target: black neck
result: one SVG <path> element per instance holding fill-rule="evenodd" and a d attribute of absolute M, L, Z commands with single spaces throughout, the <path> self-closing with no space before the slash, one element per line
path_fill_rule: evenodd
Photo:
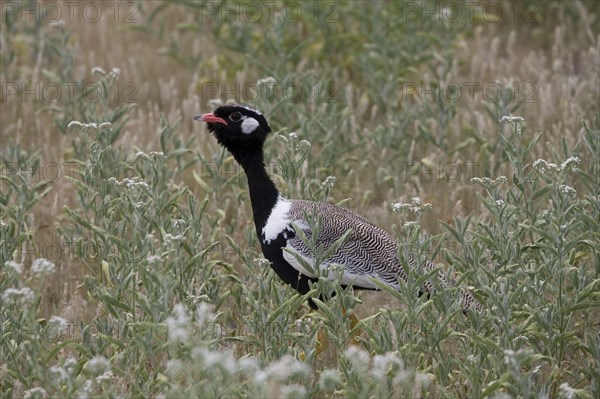
<path fill-rule="evenodd" d="M 237 161 L 243 168 L 246 174 L 248 181 L 251 202 L 256 229 L 258 235 L 262 234 L 262 229 L 266 224 L 268 218 L 279 197 L 279 193 L 274 183 L 267 173 L 265 166 L 262 146 L 251 151 L 246 148 L 241 151 L 231 151 Z"/>

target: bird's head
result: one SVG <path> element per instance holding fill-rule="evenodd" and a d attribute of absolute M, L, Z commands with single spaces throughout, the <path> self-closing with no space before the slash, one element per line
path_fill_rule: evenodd
<path fill-rule="evenodd" d="M 271 129 L 265 117 L 259 112 L 247 106 L 236 104 L 227 104 L 219 107 L 212 113 L 198 115 L 194 117 L 195 120 L 206 122 L 209 130 L 213 133 L 219 143 L 234 153 L 245 148 L 253 147 L 257 145 L 262 146 L 267 136 Z"/>

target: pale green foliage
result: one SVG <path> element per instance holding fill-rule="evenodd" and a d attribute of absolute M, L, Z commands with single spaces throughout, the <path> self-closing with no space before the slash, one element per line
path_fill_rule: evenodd
<path fill-rule="evenodd" d="M 67 83 L 88 77 L 103 89 L 97 102 L 89 102 L 81 92 L 73 100 L 42 104 L 10 100 L 2 105 L 0 168 L 0 397 L 9 397 L 469 397 L 598 397 L 600 393 L 600 118 L 597 67 L 586 61 L 597 55 L 598 13 L 587 15 L 585 2 L 499 2 L 506 16 L 530 3 L 522 15 L 541 13 L 540 25 L 491 26 L 476 12 L 474 24 L 443 24 L 416 17 L 399 20 L 404 2 L 389 1 L 360 7 L 351 2 L 336 2 L 336 23 L 314 17 L 314 2 L 297 2 L 310 17 L 291 24 L 280 18 L 252 24 L 226 20 L 216 24 L 201 22 L 202 6 L 192 2 L 139 2 L 140 22 L 100 31 L 113 38 L 102 70 L 89 65 L 100 25 L 47 25 L 7 18 L 2 24 L 1 79 Z M 274 97 L 240 98 L 265 112 L 275 132 L 266 144 L 267 168 L 285 196 L 343 204 L 398 235 L 400 261 L 407 270 L 409 253 L 419 262 L 431 258 L 461 286 L 469 288 L 487 311 L 463 315 L 458 289 L 440 289 L 432 298 L 417 295 L 425 279 L 441 288 L 434 271 L 425 276 L 411 269 L 399 292 L 388 288 L 374 295 L 362 295 L 322 276 L 305 298 L 281 283 L 259 251 L 243 172 L 191 116 L 230 98 L 203 99 L 202 82 L 232 83 L 256 80 L 255 90 L 275 89 Z M 497 80 L 504 90 L 495 101 L 446 101 L 434 86 L 435 101 L 405 101 L 399 86 L 408 81 Z M 505 79 L 528 79 L 533 70 L 546 94 L 534 105 L 513 97 L 516 86 Z M 314 97 L 289 101 L 276 88 L 287 82 L 318 89 Z M 126 79 L 139 83 L 136 107 L 112 96 Z M 56 182 L 35 172 L 54 162 L 70 166 Z M 45 252 L 50 241 L 70 255 L 55 259 Z M 317 356 L 316 341 L 322 335 L 330 342 L 328 351 Z M 348 314 L 366 315 L 352 332 Z M 322 308 L 313 313 L 305 303 L 311 296 Z M 449 179 L 446 166 L 458 167 L 462 174 Z M 543 53 L 521 58 L 528 45 Z M 515 41 L 510 29 L 529 40 Z M 328 249 L 314 248 L 322 260 Z M 310 224 L 317 231 L 321 222 L 316 217 Z M 489 53 L 507 55 L 490 60 Z"/>

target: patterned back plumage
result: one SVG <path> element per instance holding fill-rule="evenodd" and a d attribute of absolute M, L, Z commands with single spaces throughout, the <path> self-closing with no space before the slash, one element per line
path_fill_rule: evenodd
<path fill-rule="evenodd" d="M 345 270 L 353 274 L 370 276 L 376 278 L 393 287 L 398 288 L 398 278 L 407 279 L 407 275 L 398 258 L 398 243 L 393 236 L 352 211 L 333 205 L 301 200 L 292 200 L 288 215 L 288 219 L 307 227 L 306 218 L 315 215 L 322 215 L 322 220 L 316 242 L 319 247 L 328 248 L 348 231 L 353 230 L 346 240 L 323 262 L 329 264 L 336 263 L 344 266 Z M 314 258 L 311 249 L 297 236 L 292 236 L 288 241 L 288 245 L 300 254 L 309 258 Z M 482 311 L 484 307 L 465 289 L 461 290 L 464 310 L 472 308 Z M 420 273 L 428 273 L 435 269 L 435 265 L 429 261 L 425 261 L 420 267 Z M 433 295 L 434 289 L 432 282 L 427 281 L 422 290 Z M 448 281 L 444 273 L 440 273 L 439 278 L 443 285 L 453 285 L 454 281 Z M 417 267 L 413 257 L 409 257 L 408 261 L 411 268 Z M 310 240 L 312 234 L 309 228 L 303 228 L 304 232 Z"/>

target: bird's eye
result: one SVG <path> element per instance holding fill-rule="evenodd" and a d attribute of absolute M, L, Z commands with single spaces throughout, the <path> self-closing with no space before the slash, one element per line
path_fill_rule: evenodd
<path fill-rule="evenodd" d="M 242 114 L 239 112 L 232 112 L 234 113 L 230 114 L 229 119 L 234 122 L 237 122 L 241 120 L 242 118 Z"/>

